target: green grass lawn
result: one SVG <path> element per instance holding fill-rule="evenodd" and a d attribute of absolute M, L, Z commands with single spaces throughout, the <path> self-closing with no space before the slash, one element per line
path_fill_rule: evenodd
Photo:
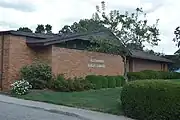
<path fill-rule="evenodd" d="M 45 90 L 46 91 L 33 91 L 26 95 L 20 96 L 18 96 L 19 98 L 31 100 L 46 102 L 56 104 L 62 105 L 75 107 L 80 108 L 88 109 L 98 111 L 114 114 L 120 115 L 123 114 L 121 106 L 120 97 L 121 88 L 113 88 L 109 89 L 93 90 L 88 91 L 78 92 L 57 92 Z M 169 80 L 171 81 L 180 82 L 180 79 L 175 79 L 173 80 Z"/>
<path fill-rule="evenodd" d="M 19 96 L 19 98 L 28 99 L 30 100 L 41 101 L 56 104 L 70 106 L 87 109 L 98 111 L 115 114 L 119 115 L 122 114 L 120 99 L 120 96 L 121 88 L 114 88 L 110 89 L 94 90 L 79 92 L 62 92 L 44 91 L 35 91 L 23 96 Z"/>
<path fill-rule="evenodd" d="M 172 81 L 176 82 L 180 82 L 180 79 L 172 79 Z"/>

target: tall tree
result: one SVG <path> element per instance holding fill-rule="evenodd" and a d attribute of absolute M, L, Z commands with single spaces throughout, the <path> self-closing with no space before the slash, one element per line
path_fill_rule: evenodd
<path fill-rule="evenodd" d="M 52 26 L 48 24 L 47 25 L 46 23 L 45 28 L 46 33 L 52 33 Z"/>
<path fill-rule="evenodd" d="M 129 43 L 133 43 L 133 44 L 138 46 L 141 45 L 141 47 L 145 47 L 143 45 L 145 42 L 150 44 L 151 45 L 158 45 L 158 41 L 160 41 L 159 36 L 159 29 L 157 28 L 158 22 L 158 18 L 156 23 L 152 25 L 149 25 L 147 19 L 146 20 L 146 15 L 143 11 L 142 8 L 137 8 L 135 12 L 131 13 L 130 14 L 127 10 L 124 14 L 119 14 L 121 13 L 117 10 L 113 10 L 109 13 L 107 15 L 106 10 L 105 1 L 101 2 L 101 8 L 100 6 L 96 6 L 96 12 L 97 13 L 93 14 L 93 19 L 100 22 L 104 25 L 108 27 L 122 42 L 126 47 Z"/>
<path fill-rule="evenodd" d="M 38 24 L 37 29 L 36 27 L 35 33 L 45 33 L 45 28 L 43 24 Z"/>
<path fill-rule="evenodd" d="M 21 28 L 17 29 L 17 31 L 28 32 L 32 33 L 33 31 L 27 27 L 19 27 Z"/>
<path fill-rule="evenodd" d="M 62 33 L 73 33 L 72 29 L 71 31 L 71 26 L 66 25 L 59 31 L 60 35 Z"/>
<path fill-rule="evenodd" d="M 174 31 L 174 32 L 175 38 L 174 36 L 173 40 L 179 48 L 180 44 L 180 26 L 176 27 L 176 29 Z M 180 52 L 179 50 L 178 52 Z"/>
<path fill-rule="evenodd" d="M 106 29 L 106 27 L 98 21 L 91 19 L 83 19 L 81 20 L 77 23 L 78 22 L 74 22 L 71 26 L 67 25 L 66 25 L 58 32 L 61 33 L 79 33 L 91 31 L 91 32 L 94 31 L 98 31 L 104 29 Z"/>

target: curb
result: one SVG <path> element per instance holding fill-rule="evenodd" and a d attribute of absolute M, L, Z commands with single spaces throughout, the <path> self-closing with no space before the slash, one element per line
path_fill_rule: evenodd
<path fill-rule="evenodd" d="M 92 120 L 88 118 L 87 118 L 77 114 L 69 112 L 66 112 L 54 109 L 50 109 L 46 108 L 38 107 L 27 105 L 18 104 L 18 103 L 9 102 L 1 101 L 0 99 L 0 102 L 10 104 L 17 105 L 30 108 L 41 110 L 53 113 L 67 115 L 65 116 L 75 117 L 82 120 Z"/>

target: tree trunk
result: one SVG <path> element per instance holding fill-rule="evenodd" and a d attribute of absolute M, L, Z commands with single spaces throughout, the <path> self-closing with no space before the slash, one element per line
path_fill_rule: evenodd
<path fill-rule="evenodd" d="M 124 68 L 124 77 L 126 82 L 128 82 L 127 71 L 127 60 L 126 56 L 123 56 Z"/>

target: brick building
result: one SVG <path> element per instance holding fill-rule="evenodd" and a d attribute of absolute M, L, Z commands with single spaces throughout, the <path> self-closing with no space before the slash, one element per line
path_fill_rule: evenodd
<path fill-rule="evenodd" d="M 112 33 L 108 32 L 98 32 L 81 34 L 63 35 L 53 35 L 29 33 L 16 31 L 2 31 L 0 34 L 0 70 L 1 74 L 0 79 L 0 88 L 3 90 L 9 89 L 11 83 L 12 83 L 19 78 L 19 71 L 22 66 L 29 64 L 37 60 L 45 61 L 52 66 L 52 71 L 55 75 L 64 73 L 66 77 L 85 76 L 89 74 L 112 75 L 124 75 L 124 67 L 123 58 L 119 55 L 108 54 L 88 51 L 84 49 L 89 45 L 89 40 L 91 36 L 102 37 L 102 36 L 107 39 L 114 37 Z M 156 56 L 147 56 L 147 54 L 141 53 L 137 51 L 131 51 L 127 57 L 128 61 L 128 71 L 138 71 L 150 69 L 151 70 L 163 70 L 163 71 L 167 70 L 167 64 L 172 61 Z M 122 51 L 127 52 L 126 50 L 122 45 Z"/>

